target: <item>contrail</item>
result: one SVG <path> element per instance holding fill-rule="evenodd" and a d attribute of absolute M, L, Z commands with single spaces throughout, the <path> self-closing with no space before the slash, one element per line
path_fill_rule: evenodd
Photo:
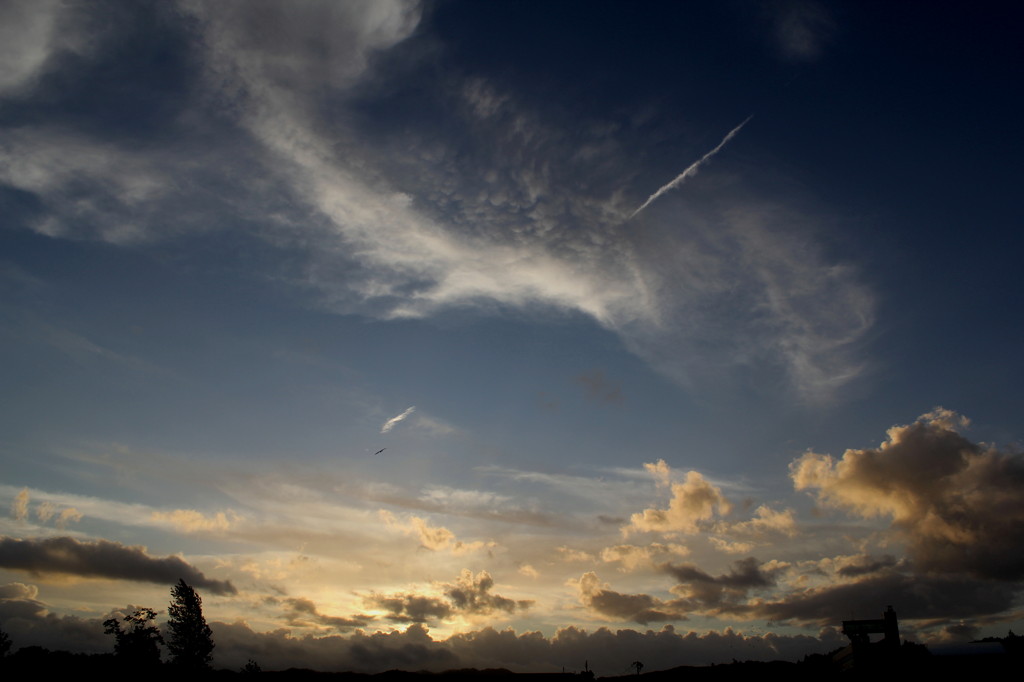
<path fill-rule="evenodd" d="M 381 434 L 385 434 L 391 431 L 394 427 L 397 424 L 406 418 L 416 410 L 415 406 L 411 406 L 400 414 L 386 421 L 382 426 L 380 432 Z"/>
<path fill-rule="evenodd" d="M 637 209 L 630 215 L 629 219 L 633 218 L 663 194 L 679 186 L 689 178 L 695 176 L 702 165 L 715 155 L 754 117 L 751 115 L 729 132 L 717 146 L 687 168 L 683 172 L 670 182 L 659 189 L 653 194 Z"/>

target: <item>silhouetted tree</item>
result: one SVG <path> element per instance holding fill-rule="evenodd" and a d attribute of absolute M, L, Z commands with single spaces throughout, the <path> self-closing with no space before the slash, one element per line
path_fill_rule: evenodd
<path fill-rule="evenodd" d="M 641 671 L 644 666 L 644 664 L 638 660 L 631 663 L 630 665 L 636 669 L 636 675 L 640 675 Z"/>
<path fill-rule="evenodd" d="M 202 600 L 193 588 L 180 579 L 178 584 L 171 589 L 172 600 L 168 609 L 169 617 L 168 625 L 170 633 L 167 645 L 172 657 L 172 662 L 183 667 L 194 669 L 208 669 L 212 658 L 212 651 L 215 646 L 212 639 L 212 632 L 206 622 L 202 612 Z"/>
<path fill-rule="evenodd" d="M 3 661 L 8 655 L 12 646 L 12 641 L 6 632 L 0 629 L 0 661 Z"/>
<path fill-rule="evenodd" d="M 141 607 L 124 617 L 124 626 L 116 617 L 104 621 L 105 633 L 115 635 L 115 654 L 126 664 L 148 667 L 160 664 L 160 645 L 165 643 L 158 628 L 152 624 L 156 617 L 156 612 L 148 608 Z"/>
<path fill-rule="evenodd" d="M 254 674 L 262 672 L 260 665 L 253 659 L 248 659 L 246 665 L 242 667 L 240 672 L 246 674 Z"/>

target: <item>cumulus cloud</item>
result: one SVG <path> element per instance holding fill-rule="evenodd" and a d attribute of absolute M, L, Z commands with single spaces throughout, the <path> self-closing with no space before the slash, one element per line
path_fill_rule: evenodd
<path fill-rule="evenodd" d="M 362 615 L 345 618 L 345 617 L 330 616 L 320 613 L 315 603 L 307 598 L 286 598 L 281 601 L 286 609 L 286 620 L 291 625 L 301 627 L 319 626 L 339 631 L 346 631 L 356 627 L 363 627 L 370 623 L 373 619 L 369 616 Z"/>
<path fill-rule="evenodd" d="M 16 582 L 0 585 L 0 599 L 22 599 L 33 600 L 37 598 L 38 594 L 38 587 L 34 585 Z"/>
<path fill-rule="evenodd" d="M 654 477 L 659 486 L 663 486 L 667 487 L 671 482 L 671 471 L 664 459 L 660 459 L 654 463 L 644 463 L 643 468 Z"/>
<path fill-rule="evenodd" d="M 486 615 L 499 611 L 511 613 L 528 609 L 533 602 L 529 600 L 514 600 L 490 593 L 495 583 L 487 571 L 480 571 L 475 577 L 470 570 L 464 568 L 457 580 L 448 586 L 445 593 L 451 601 L 454 610 L 463 613 L 478 615 Z"/>
<path fill-rule="evenodd" d="M 622 544 L 603 548 L 600 554 L 601 560 L 607 563 L 619 563 L 623 571 L 632 571 L 642 567 L 651 566 L 670 557 L 680 557 L 688 555 L 691 551 L 684 545 L 669 543 L 651 543 L 644 546 Z"/>
<path fill-rule="evenodd" d="M 479 616 L 492 616 L 500 612 L 507 614 L 527 610 L 533 602 L 529 600 L 515 600 L 493 593 L 494 580 L 486 570 L 474 575 L 469 569 L 463 569 L 454 582 L 436 585 L 434 589 L 440 591 L 443 597 L 411 593 L 404 593 L 388 595 L 372 594 L 363 599 L 370 608 L 382 609 L 388 612 L 386 618 L 393 621 L 421 623 L 436 620 L 445 620 L 457 615 L 470 617 Z"/>
<path fill-rule="evenodd" d="M 711 536 L 707 539 L 715 549 L 728 554 L 748 554 L 755 546 L 753 542 L 734 541 L 719 537 Z"/>
<path fill-rule="evenodd" d="M 476 551 L 492 549 L 498 545 L 492 541 L 479 541 L 465 542 L 458 539 L 452 531 L 442 526 L 431 526 L 425 519 L 415 516 L 411 516 L 404 522 L 397 519 L 392 513 L 382 509 L 379 513 L 386 524 L 408 534 L 413 534 L 417 536 L 423 548 L 433 551 L 448 551 L 455 555 L 461 555 Z"/>
<path fill-rule="evenodd" d="M 714 528 L 715 532 L 725 536 L 731 542 L 750 545 L 762 541 L 773 536 L 784 536 L 793 537 L 798 533 L 794 509 L 776 510 L 767 505 L 759 505 L 755 511 L 753 517 L 747 521 L 735 522 L 722 521 L 716 524 Z"/>
<path fill-rule="evenodd" d="M 664 566 L 664 571 L 680 582 L 671 591 L 697 607 L 714 612 L 725 604 L 739 603 L 752 590 L 770 587 L 775 584 L 774 573 L 784 567 L 775 565 L 767 568 L 752 556 L 735 562 L 728 573 L 714 577 L 691 564 L 674 565 L 668 564 Z"/>
<path fill-rule="evenodd" d="M 1018 580 L 1024 577 L 1024 557 L 1004 549 L 1024 544 L 1024 458 L 1020 453 L 1005 453 L 989 445 L 971 442 L 957 431 L 968 423 L 961 416 L 939 407 L 908 425 L 890 427 L 885 441 L 876 448 L 846 450 L 841 458 L 809 452 L 790 463 L 790 471 L 795 489 L 813 491 L 820 504 L 866 518 L 891 517 L 892 527 L 906 544 L 918 570 L 948 573 L 964 572 L 983 578 Z"/>
<path fill-rule="evenodd" d="M 237 590 L 230 582 L 210 579 L 179 557 L 171 556 L 160 558 L 151 557 L 144 548 L 103 540 L 82 542 L 70 537 L 58 537 L 39 539 L 20 539 L 4 537 L 0 539 L 0 566 L 10 569 L 23 570 L 35 574 L 58 573 L 100 578 L 131 580 L 172 585 L 182 578 L 192 586 L 218 594 L 234 594 Z"/>
<path fill-rule="evenodd" d="M 703 523 L 712 520 L 716 514 L 727 514 L 732 507 L 718 487 L 709 482 L 697 471 L 689 471 L 684 482 L 671 485 L 672 498 L 667 509 L 650 508 L 632 515 L 629 524 L 623 528 L 623 533 L 640 532 L 655 532 L 681 534 L 691 534 L 699 531 Z"/>
<path fill-rule="evenodd" d="M 613 591 L 607 583 L 602 582 L 594 572 L 586 572 L 578 580 L 569 582 L 577 588 L 581 603 L 602 616 L 616 620 L 636 622 L 642 624 L 670 621 L 687 621 L 687 603 L 682 600 L 665 601 L 648 594 L 627 594 Z"/>
<path fill-rule="evenodd" d="M 404 420 L 416 410 L 415 406 L 411 406 L 401 413 L 387 420 L 382 426 L 380 430 L 381 435 L 389 432 L 399 423 Z"/>
<path fill-rule="evenodd" d="M 368 608 L 384 609 L 387 613 L 386 618 L 394 622 L 411 623 L 422 623 L 447 619 L 452 613 L 452 608 L 445 600 L 435 597 L 405 593 L 388 595 L 378 594 L 373 594 L 363 599 Z"/>

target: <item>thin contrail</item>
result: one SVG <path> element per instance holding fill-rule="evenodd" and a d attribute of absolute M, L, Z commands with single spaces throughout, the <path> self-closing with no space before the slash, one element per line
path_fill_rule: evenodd
<path fill-rule="evenodd" d="M 629 219 L 633 218 L 663 194 L 681 185 L 685 180 L 696 175 L 700 167 L 721 150 L 754 116 L 751 115 L 729 132 L 717 146 L 687 168 L 673 180 L 659 189 L 653 194 L 637 209 L 630 215 Z"/>

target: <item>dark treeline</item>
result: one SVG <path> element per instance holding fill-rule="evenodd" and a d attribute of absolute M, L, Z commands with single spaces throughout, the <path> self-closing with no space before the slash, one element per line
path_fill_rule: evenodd
<path fill-rule="evenodd" d="M 592 680 L 595 673 L 514 673 L 505 669 L 460 669 L 436 673 L 393 670 L 381 673 L 325 672 L 294 668 L 280 671 L 263 671 L 258 662 L 251 660 L 239 670 L 215 669 L 211 666 L 215 644 L 202 612 L 202 600 L 192 587 L 181 580 L 172 588 L 165 639 L 155 622 L 157 612 L 144 606 L 103 622 L 105 633 L 113 637 L 111 653 L 89 654 L 53 651 L 34 645 L 15 649 L 16 644 L 0 627 L 0 675 L 74 674 L 79 675 L 128 675 L 138 679 L 180 679 L 185 676 L 202 678 L 265 675 L 276 678 L 327 681 L 372 680 L 376 681 L 437 679 L 520 678 L 530 682 Z M 607 680 L 624 680 L 642 677 L 652 682 L 683 677 L 688 680 L 750 680 L 757 676 L 801 680 L 818 680 L 835 676 L 878 677 L 892 678 L 936 674 L 1008 675 L 1018 671 L 1024 658 L 1024 638 L 1011 632 L 1004 638 L 987 638 L 973 654 L 932 655 L 926 647 L 909 642 L 893 647 L 866 645 L 857 658 L 859 662 L 854 671 L 839 663 L 848 647 L 828 654 L 809 655 L 799 662 L 766 662 L 748 661 L 699 667 L 683 667 L 643 673 L 643 662 L 633 661 L 634 674 L 599 678 Z M 163 660 L 163 647 L 169 655 Z"/>

